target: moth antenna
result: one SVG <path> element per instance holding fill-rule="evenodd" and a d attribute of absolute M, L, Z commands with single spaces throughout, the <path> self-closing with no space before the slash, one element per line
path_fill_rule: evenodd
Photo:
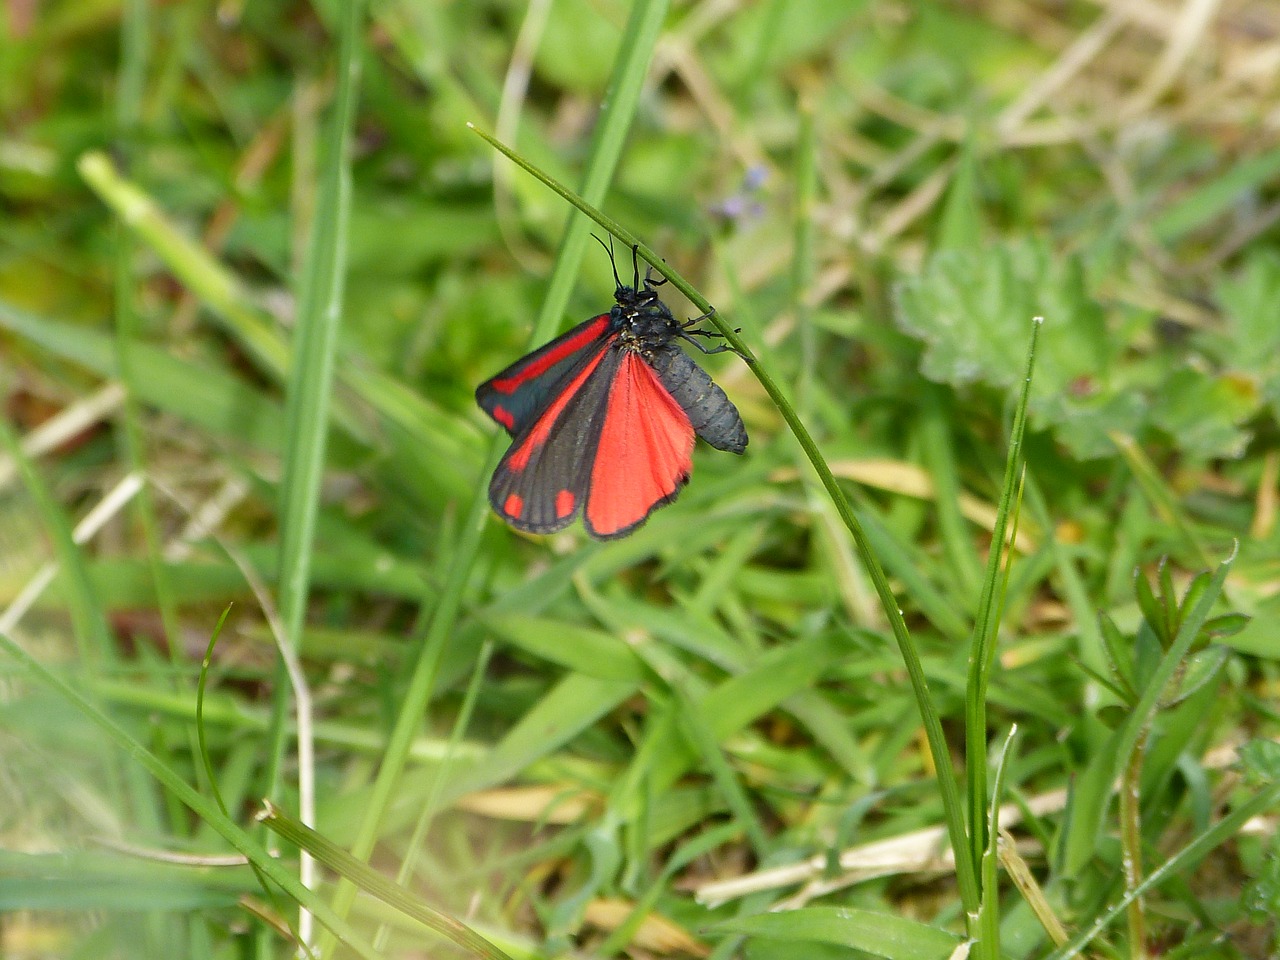
<path fill-rule="evenodd" d="M 607 247 L 604 242 L 597 234 L 590 234 L 603 248 L 609 257 L 613 274 L 615 281 L 615 289 L 621 289 L 622 285 L 616 269 L 616 263 L 612 246 L 612 236 L 610 236 L 610 241 Z"/>
<path fill-rule="evenodd" d="M 633 289 L 639 290 L 638 256 L 638 243 L 632 245 L 633 263 Z"/>

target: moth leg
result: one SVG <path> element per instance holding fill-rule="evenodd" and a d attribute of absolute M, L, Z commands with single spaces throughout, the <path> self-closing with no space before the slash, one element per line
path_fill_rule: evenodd
<path fill-rule="evenodd" d="M 690 343 L 704 354 L 708 355 L 731 351 L 743 359 L 747 359 L 744 355 L 730 344 L 721 344 L 711 347 L 705 345 L 693 337 L 700 336 L 711 338 L 724 338 L 725 335 L 719 332 L 699 329 L 682 330 L 678 336 Z M 740 332 L 741 328 L 735 328 L 735 333 Z"/>
<path fill-rule="evenodd" d="M 713 306 L 708 311 L 699 317 L 691 318 L 682 323 L 679 336 L 695 346 L 698 350 L 707 355 L 725 352 L 732 352 L 746 360 L 744 356 L 732 346 L 727 344 L 720 344 L 713 347 L 709 347 L 693 338 L 697 336 L 723 339 L 726 335 L 718 331 L 694 328 L 693 325 L 710 318 L 717 312 Z M 735 328 L 733 333 L 740 333 L 742 328 Z"/>
<path fill-rule="evenodd" d="M 710 318 L 716 314 L 716 310 L 712 305 L 707 312 L 700 316 L 688 319 L 681 324 L 682 328 L 688 328 L 702 321 Z"/>

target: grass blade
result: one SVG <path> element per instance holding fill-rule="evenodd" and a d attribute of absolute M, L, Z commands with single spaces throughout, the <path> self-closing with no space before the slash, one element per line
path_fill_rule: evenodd
<path fill-rule="evenodd" d="M 790 942 L 815 942 L 839 945 L 889 960 L 946 960 L 962 942 L 958 937 L 940 929 L 917 921 L 854 908 L 809 907 L 785 912 L 764 913 L 718 924 L 717 929 Z"/>
<path fill-rule="evenodd" d="M 1044 960 L 1066 960 L 1080 955 L 1088 944 L 1124 913 L 1128 906 L 1146 893 L 1198 860 L 1213 849 L 1234 837 L 1249 820 L 1264 813 L 1280 802 L 1280 784 L 1271 784 L 1230 813 L 1149 874 L 1146 879 L 1099 916 L 1091 926 L 1079 934 L 1063 947 L 1048 955 Z"/>
<path fill-rule="evenodd" d="M 0 646 L 33 676 L 72 703 L 114 742 L 125 754 L 139 763 L 166 789 L 292 898 L 305 907 L 345 945 L 362 957 L 377 960 L 377 954 L 368 947 L 345 921 L 335 915 L 323 900 L 309 890 L 256 840 L 221 812 L 217 805 L 197 792 L 174 771 L 77 690 L 34 658 L 5 633 L 0 633 Z"/>
<path fill-rule="evenodd" d="M 892 590 L 878 560 L 871 549 L 860 522 L 817 445 L 787 396 L 739 335 L 719 314 L 710 313 L 709 319 L 733 349 L 743 357 L 797 439 L 853 539 L 860 558 L 868 572 L 902 654 L 922 718 L 943 801 L 949 839 L 957 853 L 957 879 L 967 914 L 975 916 L 980 903 L 975 863 L 968 855 L 963 808 L 939 714 L 930 694 L 922 663 Z M 703 312 L 712 311 L 709 302 L 647 246 L 641 243 L 632 233 L 497 140 L 473 127 L 476 133 L 631 248 Z"/>
<path fill-rule="evenodd" d="M 1016 493 L 1023 468 L 1023 441 L 1038 339 L 1043 318 L 1037 317 L 1033 322 L 1022 387 L 1015 412 L 1010 439 L 1003 485 L 971 646 L 966 704 L 965 731 L 969 837 L 969 854 L 977 870 L 994 839 L 988 837 L 986 828 L 987 786 L 987 736 L 986 707 L 987 689 L 994 660 L 1000 613 L 1002 559 L 1006 556 L 1005 533 L 1017 500 Z M 998 951 L 998 945 L 990 945 L 983 939 L 981 949 Z M 984 903 L 996 892 L 983 890 Z"/>
<path fill-rule="evenodd" d="M 1101 832 L 1101 823 L 1106 811 L 1113 785 L 1158 706 L 1159 699 L 1180 666 L 1222 592 L 1226 577 L 1235 559 L 1234 553 L 1219 565 L 1203 594 L 1184 620 L 1172 644 L 1144 689 L 1141 698 L 1109 741 L 1107 747 L 1098 752 L 1080 778 L 1072 806 L 1071 826 L 1064 849 L 1064 872 L 1069 876 L 1076 875 L 1091 859 Z"/>
<path fill-rule="evenodd" d="M 385 878 L 320 834 L 294 819 L 269 801 L 259 819 L 278 835 L 312 855 L 320 862 L 350 882 L 415 920 L 436 931 L 477 956 L 494 960 L 512 960 L 509 956 L 464 924 L 450 916 L 435 910 L 400 886 Z"/>
<path fill-rule="evenodd" d="M 319 491 L 324 469 L 337 337 L 341 318 L 345 277 L 345 238 L 350 210 L 350 151 L 358 84 L 363 4 L 354 1 L 344 4 L 339 33 L 338 85 L 316 211 L 300 285 L 298 324 L 286 389 L 286 428 L 280 511 L 279 606 L 287 643 L 297 649 L 308 596 Z M 290 695 L 282 667 L 277 673 L 278 683 L 273 712 L 280 721 L 269 749 L 264 794 L 271 797 L 276 791 L 287 726 L 281 721 Z"/>
<path fill-rule="evenodd" d="M 431 698 L 441 658 L 460 611 L 463 591 L 479 551 L 480 535 L 489 509 L 485 482 L 475 483 L 473 496 L 465 515 L 462 539 L 456 544 L 444 589 L 433 612 L 381 763 L 351 851 L 356 858 L 365 859 L 371 853 L 378 829 L 406 763 L 412 741 Z M 610 108 L 604 114 L 584 177 L 584 190 L 600 202 L 611 180 L 636 108 L 644 76 L 668 7 L 666 0 L 643 0 L 634 4 L 606 100 Z M 572 217 L 558 256 L 544 305 L 533 332 L 535 343 L 549 337 L 564 308 L 588 238 L 588 229 L 581 217 Z M 344 917 L 354 899 L 355 887 L 345 881 L 334 896 L 335 910 Z M 485 461 L 484 478 L 493 468 L 505 438 L 495 434 Z"/>

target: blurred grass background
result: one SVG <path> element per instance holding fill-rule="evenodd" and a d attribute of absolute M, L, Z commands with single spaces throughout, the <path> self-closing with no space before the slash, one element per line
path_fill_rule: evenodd
<path fill-rule="evenodd" d="M 848 494 L 901 603 L 959 763 L 970 647 L 1032 315 L 1046 317 L 1030 399 L 1027 468 L 986 719 L 996 747 L 1018 725 L 1003 775 L 1010 839 L 996 892 L 1003 956 L 1037 957 L 1083 931 L 1178 850 L 1195 854 L 1089 946 L 1093 956 L 1274 957 L 1280 894 L 1275 809 L 1213 834 L 1278 779 L 1275 757 L 1233 767 L 1240 743 L 1277 737 L 1280 429 L 1280 7 L 1268 1 L 954 2 L 533 0 L 532 4 L 377 1 L 368 5 L 128 0 L 6 0 L 0 56 L 0 374 L 8 455 L 0 464 L 0 626 L 186 780 L 210 792 L 194 731 L 198 665 L 221 611 L 235 603 L 213 658 L 203 713 L 212 772 L 234 820 L 247 828 L 263 794 L 296 811 L 313 781 L 316 829 L 517 956 L 947 957 L 965 928 L 919 714 L 884 615 L 840 522 L 750 371 L 731 355 L 704 361 L 744 414 L 753 442 L 743 461 L 700 448 L 692 485 L 630 539 L 596 546 L 577 529 L 541 541 L 477 519 L 499 432 L 473 405 L 472 389 L 533 345 L 611 304 L 612 273 L 566 204 L 466 130 L 473 121 L 584 194 L 689 277 L 783 383 Z M 0 657 L 0 932 L 6 956 L 287 956 L 293 949 L 254 913 L 281 914 L 212 826 L 152 780 L 95 720 L 10 657 Z M 321 889 L 386 956 L 460 956 L 395 912 L 325 881 Z M 316 752 L 300 754 L 275 638 L 297 648 Z M 1177 655 L 1178 628 L 1238 542 L 1212 618 Z M 1177 669 L 1140 730 L 1125 725 L 1163 663 Z"/>

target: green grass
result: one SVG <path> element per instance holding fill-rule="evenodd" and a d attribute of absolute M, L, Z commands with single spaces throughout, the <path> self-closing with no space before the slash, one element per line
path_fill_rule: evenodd
<path fill-rule="evenodd" d="M 321 955 L 840 957 L 1263 957 L 1280 950 L 1277 571 L 1280 237 L 1275 226 L 1278 140 L 1266 119 L 1280 75 L 1261 52 L 1280 32 L 1270 7 L 1220 9 L 1213 21 L 1110 23 L 1099 8 L 789 0 L 737 5 L 561 0 L 549 5 L 68 2 L 29 19 L 13 4 L 0 43 L 0 97 L 9 121 L 0 151 L 0 383 L 5 391 L 0 504 L 0 905 L 6 955 L 288 957 L 299 934 Z M 609 302 L 613 276 L 588 235 L 608 230 L 663 272 L 678 316 L 707 311 L 742 356 L 699 357 L 744 413 L 752 444 L 741 460 L 700 448 L 691 485 L 625 541 L 520 537 L 488 515 L 486 480 L 507 439 L 473 404 L 474 384 Z M 97 404 L 90 425 L 49 446 L 39 425 Z M 108 383 L 128 388 L 123 404 L 99 403 Z M 200 657 L 231 605 L 205 671 Z M 115 489 L 112 518 L 90 514 Z M 255 823 L 265 794 L 280 813 Z M 304 849 L 320 867 L 307 890 Z"/>

